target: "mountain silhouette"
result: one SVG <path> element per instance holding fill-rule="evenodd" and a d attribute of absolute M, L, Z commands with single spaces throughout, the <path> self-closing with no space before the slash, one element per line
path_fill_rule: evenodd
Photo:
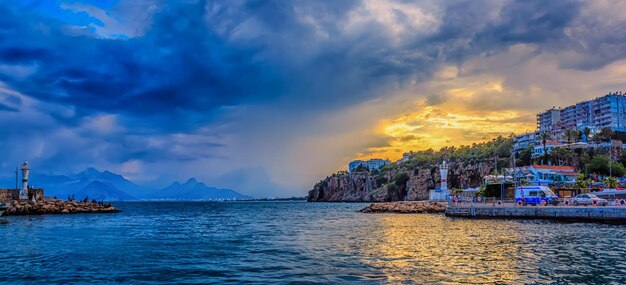
<path fill-rule="evenodd" d="M 247 200 L 253 198 L 241 194 L 233 190 L 210 187 L 192 177 L 183 184 L 176 182 L 163 189 L 148 188 L 134 183 L 121 175 L 107 170 L 101 172 L 92 166 L 78 173 L 66 175 L 39 175 L 32 172 L 28 184 L 38 188 L 45 188 L 45 196 L 63 199 L 73 195 L 77 200 L 85 198 L 110 201 L 158 200 Z M 15 183 L 13 178 L 6 178 L 2 180 L 12 188 Z"/>

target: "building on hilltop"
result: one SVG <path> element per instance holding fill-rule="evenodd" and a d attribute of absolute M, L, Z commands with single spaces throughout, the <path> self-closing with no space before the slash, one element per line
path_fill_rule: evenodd
<path fill-rule="evenodd" d="M 389 160 L 377 159 L 372 159 L 365 161 L 359 160 L 355 160 L 349 163 L 348 167 L 349 173 L 351 173 L 361 166 L 362 167 L 370 171 L 376 170 L 380 170 L 383 166 L 389 164 L 390 162 Z"/>
<path fill-rule="evenodd" d="M 513 144 L 513 149 L 515 152 L 520 151 L 527 148 L 529 146 L 534 146 L 536 141 L 537 140 L 539 135 L 538 132 L 529 132 L 531 133 L 526 133 L 515 137 Z"/>
<path fill-rule="evenodd" d="M 562 108 L 553 107 L 541 113 L 537 114 L 537 130 L 532 133 L 528 133 L 515 137 L 514 151 L 520 151 L 531 145 L 537 145 L 541 144 L 541 133 L 547 133 L 550 140 L 554 140 L 564 142 L 566 137 L 566 130 L 577 131 L 581 131 L 588 129 L 591 135 L 596 134 L 603 129 L 610 129 L 615 132 L 619 132 L 626 133 L 626 93 L 620 92 L 613 92 L 601 97 L 581 102 Z M 544 152 L 541 148 L 540 153 Z M 578 141 L 574 138 L 574 142 Z"/>
<path fill-rule="evenodd" d="M 605 128 L 609 128 L 615 131 L 626 131 L 626 95 L 620 92 L 607 95 L 593 100 L 593 106 L 591 115 L 593 119 L 592 124 L 599 130 Z"/>
<path fill-rule="evenodd" d="M 563 131 L 567 129 L 576 130 L 583 130 L 585 127 L 591 129 L 593 133 L 605 128 L 608 128 L 614 131 L 626 131 L 626 95 L 621 92 L 615 92 L 591 100 L 580 102 L 562 109 L 553 108 L 537 115 L 537 119 L 538 131 L 548 131 L 552 130 Z"/>
<path fill-rule="evenodd" d="M 547 154 L 551 154 L 552 149 L 566 145 L 557 141 L 546 141 L 545 150 Z M 544 156 L 544 148 L 543 143 L 537 143 L 534 147 L 532 155 L 532 158 Z"/>
<path fill-rule="evenodd" d="M 558 126 L 560 119 L 561 110 L 554 107 L 541 113 L 537 114 L 537 129 L 540 131 L 551 131 L 558 128 Z"/>
<path fill-rule="evenodd" d="M 409 151 L 411 152 L 403 153 L 403 157 L 397 161 L 396 162 L 396 163 L 400 163 L 409 161 L 412 156 L 413 156 L 414 152 L 413 151 Z"/>

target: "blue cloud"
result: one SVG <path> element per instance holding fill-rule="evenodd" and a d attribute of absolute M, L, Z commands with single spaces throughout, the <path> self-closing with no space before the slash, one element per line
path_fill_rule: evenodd
<path fill-rule="evenodd" d="M 25 106 L 35 106 L 37 115 L 23 122 L 12 116 L 0 118 L 31 127 L 25 135 L 51 137 L 46 146 L 55 151 L 46 157 L 51 169 L 54 162 L 94 163 L 120 163 L 131 160 L 140 160 L 149 163 L 161 160 L 230 159 L 221 151 L 228 146 L 224 137 L 256 127 L 255 122 L 265 118 L 238 120 L 247 106 L 279 106 L 278 120 L 293 122 L 292 128 L 284 132 L 285 140 L 298 130 L 298 123 L 323 113 L 341 109 L 378 97 L 409 84 L 427 81 L 441 65 L 460 64 L 471 58 L 504 52 L 514 44 L 531 44 L 539 47 L 539 51 L 573 51 L 585 55 L 584 60 L 563 60 L 561 67 L 586 70 L 597 68 L 626 57 L 624 42 L 626 27 L 622 22 L 610 34 L 600 30 L 573 35 L 568 29 L 594 26 L 580 14 L 586 3 L 578 1 L 464 1 L 442 2 L 419 8 L 436 19 L 437 24 L 424 31 L 411 26 L 411 18 L 399 8 L 394 10 L 396 26 L 403 27 L 396 35 L 375 11 L 361 12 L 365 5 L 362 1 L 88 1 L 68 1 L 60 3 L 51 1 L 23 1 L 19 4 L 0 2 L 0 65 L 32 67 L 33 71 L 23 76 L 0 71 L 0 83 L 36 103 L 0 101 L 0 114 L 15 113 Z M 114 115 L 119 128 L 106 134 L 91 131 L 85 122 L 102 115 Z M 8 137 L 1 145 L 10 152 L 12 142 L 23 135 L 13 126 L 0 127 Z M 355 14 L 367 17 L 356 29 L 348 23 Z M 199 135 L 182 141 L 171 139 L 177 134 Z M 59 130 L 72 130 L 78 137 L 66 136 Z M 86 154 L 78 157 L 73 149 L 87 149 Z M 151 144 L 152 137 L 162 137 L 163 143 Z M 407 5 L 421 5 L 405 1 L 390 1 Z M 102 30 L 117 27 L 104 37 Z M 94 9 L 78 9 L 77 4 Z"/>

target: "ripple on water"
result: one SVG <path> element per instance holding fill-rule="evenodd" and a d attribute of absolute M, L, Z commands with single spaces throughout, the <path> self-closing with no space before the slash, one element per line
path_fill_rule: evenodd
<path fill-rule="evenodd" d="M 6 242 L 0 251 L 5 260 L 0 268 L 12 274 L 0 274 L 0 280 L 20 283 L 45 280 L 49 283 L 230 283 L 393 283 L 482 284 L 539 283 L 585 284 L 626 283 L 626 250 L 623 246 L 625 226 L 537 221 L 478 220 L 452 219 L 436 214 L 410 215 L 383 214 L 375 215 L 356 212 L 363 204 L 338 204 L 291 202 L 241 203 L 122 203 L 115 205 L 125 212 L 112 215 L 92 215 L 9 217 L 9 224 L 0 224 Z"/>

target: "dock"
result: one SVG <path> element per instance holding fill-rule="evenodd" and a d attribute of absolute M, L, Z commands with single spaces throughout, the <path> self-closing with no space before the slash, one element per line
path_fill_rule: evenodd
<path fill-rule="evenodd" d="M 626 223 L 626 206 L 529 206 L 503 205 L 475 204 L 473 205 L 450 205 L 446 208 L 445 215 L 451 217 L 459 217 L 483 219 L 545 219 L 565 221 L 584 222 Z"/>

